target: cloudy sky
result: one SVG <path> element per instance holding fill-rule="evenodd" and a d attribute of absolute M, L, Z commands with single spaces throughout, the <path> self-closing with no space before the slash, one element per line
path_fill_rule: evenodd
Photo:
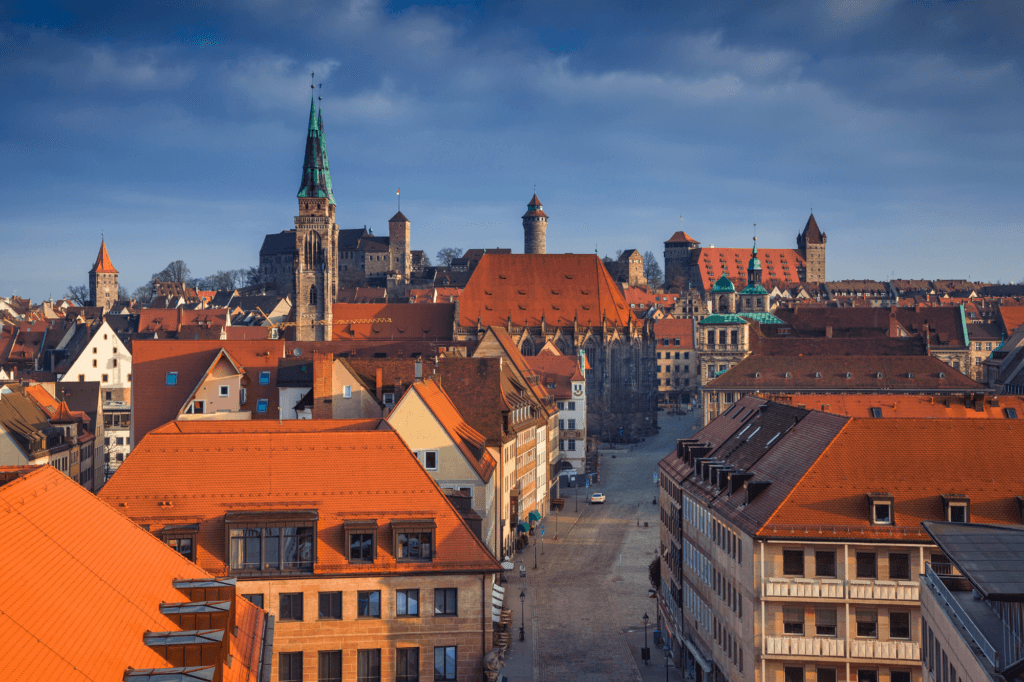
<path fill-rule="evenodd" d="M 441 246 L 522 248 L 521 216 L 535 187 L 549 215 L 548 252 L 613 252 L 624 247 L 655 251 L 680 226 L 705 245 L 747 246 L 755 228 L 761 245 L 791 248 L 811 209 L 828 237 L 828 279 L 910 277 L 1016 281 L 1024 277 L 1024 100 L 1021 2 L 896 2 L 885 0 L 796 0 L 789 2 L 436 2 L 172 2 L 74 3 L 18 0 L 0 10 L 0 295 L 57 296 L 85 279 L 103 232 L 124 283 L 131 291 L 172 260 L 184 259 L 196 276 L 256 264 L 263 235 L 293 226 L 310 96 L 310 71 L 322 85 L 322 104 L 340 225 L 385 231 L 401 186 L 403 211 L 412 222 L 413 247 L 433 255 Z"/>

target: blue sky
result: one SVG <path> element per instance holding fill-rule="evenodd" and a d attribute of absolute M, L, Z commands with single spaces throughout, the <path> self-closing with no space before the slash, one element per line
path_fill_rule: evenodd
<path fill-rule="evenodd" d="M 1023 12 L 1021 2 L 895 2 L 884 0 L 680 3 L 588 2 L 189 2 L 68 4 L 35 0 L 0 7 L 0 293 L 45 298 L 84 281 L 104 232 L 114 262 L 130 291 L 172 260 L 184 259 L 196 276 L 256 264 L 263 235 L 290 228 L 296 211 L 312 70 L 323 87 L 323 112 L 340 225 L 385 231 L 401 186 L 403 211 L 411 221 L 413 246 L 432 255 L 443 246 L 522 248 L 521 217 L 535 186 L 549 217 L 548 252 L 614 252 L 617 248 L 662 251 L 662 242 L 681 226 L 705 245 L 747 246 L 755 228 L 762 246 L 791 247 L 811 208 L 828 237 L 828 279 L 910 277 L 1018 281 L 1024 276 L 1024 139 Z"/>

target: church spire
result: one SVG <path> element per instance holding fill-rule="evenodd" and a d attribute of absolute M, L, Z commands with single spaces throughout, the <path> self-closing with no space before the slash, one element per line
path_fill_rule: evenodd
<path fill-rule="evenodd" d="M 335 205 L 335 201 L 328 168 L 326 145 L 323 133 L 322 116 L 319 116 L 315 105 L 316 101 L 314 96 L 311 100 L 310 115 L 300 189 L 297 196 L 301 198 L 328 198 L 330 205 Z"/>

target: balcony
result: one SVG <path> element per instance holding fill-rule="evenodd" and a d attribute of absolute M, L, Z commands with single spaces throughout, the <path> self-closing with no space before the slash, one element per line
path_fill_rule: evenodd
<path fill-rule="evenodd" d="M 920 661 L 920 646 L 917 642 L 903 641 L 883 641 L 856 639 L 850 641 L 850 658 L 894 659 L 899 660 Z"/>
<path fill-rule="evenodd" d="M 827 599 L 839 599 L 918 602 L 919 598 L 919 583 L 913 581 L 847 580 L 820 578 L 783 578 L 765 578 L 762 583 L 762 596 L 768 598 Z"/>
<path fill-rule="evenodd" d="M 842 599 L 845 595 L 845 588 L 843 580 L 829 579 L 782 578 L 769 578 L 763 581 L 763 596 L 770 597 L 803 598 L 819 598 Z"/>
<path fill-rule="evenodd" d="M 845 640 L 833 638 L 822 638 L 791 636 L 765 636 L 765 655 L 814 656 L 845 657 Z"/>

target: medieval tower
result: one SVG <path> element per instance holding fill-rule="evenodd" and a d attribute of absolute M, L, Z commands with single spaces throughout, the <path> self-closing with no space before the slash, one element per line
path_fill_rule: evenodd
<path fill-rule="evenodd" d="M 389 221 L 389 248 L 391 259 L 391 271 L 399 275 L 405 283 L 409 282 L 411 274 L 411 255 L 410 251 L 411 223 L 399 210 Z"/>
<path fill-rule="evenodd" d="M 529 204 L 527 213 L 522 217 L 524 232 L 524 254 L 546 254 L 546 239 L 547 215 L 543 212 L 543 207 L 536 194 L 534 194 Z"/>
<path fill-rule="evenodd" d="M 90 298 L 94 306 L 101 307 L 104 313 L 108 312 L 118 299 L 118 272 L 113 266 L 104 241 L 101 241 L 100 251 L 93 267 L 89 272 L 89 280 Z"/>
<path fill-rule="evenodd" d="M 298 193 L 299 215 L 295 217 L 296 261 L 294 265 L 296 339 L 300 341 L 313 341 L 330 340 L 333 334 L 332 319 L 332 306 L 337 294 L 338 229 L 335 220 L 336 205 L 331 182 L 322 118 L 318 113 L 312 100 L 300 189 Z"/>
<path fill-rule="evenodd" d="M 802 253 L 806 262 L 806 272 L 805 281 L 809 283 L 824 283 L 826 279 L 826 248 L 827 236 L 821 232 L 812 213 L 809 218 L 802 233 L 797 236 L 797 247 Z"/>

